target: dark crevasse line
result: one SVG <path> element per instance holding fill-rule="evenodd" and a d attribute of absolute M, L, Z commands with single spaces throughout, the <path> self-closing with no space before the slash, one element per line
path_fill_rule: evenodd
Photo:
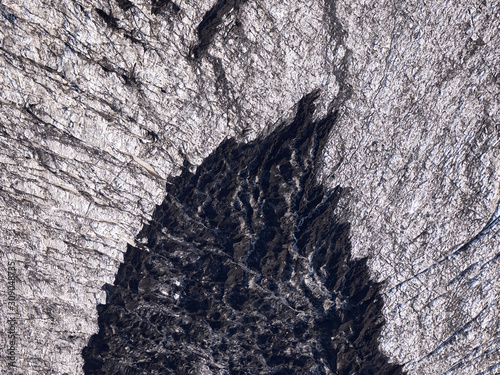
<path fill-rule="evenodd" d="M 191 48 L 190 56 L 196 59 L 200 57 L 200 54 L 206 50 L 210 44 L 225 16 L 234 10 L 238 10 L 241 4 L 245 3 L 248 0 L 218 0 L 204 15 L 201 21 L 197 27 L 197 32 L 199 43 Z"/>
<path fill-rule="evenodd" d="M 98 306 L 99 334 L 93 335 L 83 353 L 85 374 L 402 374 L 401 366 L 391 364 L 379 350 L 377 341 L 383 322 L 379 285 L 370 281 L 366 260 L 352 260 L 350 256 L 349 224 L 341 221 L 335 212 L 342 190 L 339 186 L 331 191 L 316 183 L 316 174 L 329 133 L 336 122 L 337 112 L 333 111 L 320 121 L 311 121 L 317 94 L 313 93 L 301 99 L 294 121 L 284 124 L 268 136 L 246 144 L 239 144 L 231 139 L 224 142 L 191 174 L 187 167 L 180 176 L 170 179 L 164 202 L 156 208 L 151 221 L 138 235 L 137 246 L 129 246 L 113 285 L 105 285 L 108 294 L 106 304 Z"/>

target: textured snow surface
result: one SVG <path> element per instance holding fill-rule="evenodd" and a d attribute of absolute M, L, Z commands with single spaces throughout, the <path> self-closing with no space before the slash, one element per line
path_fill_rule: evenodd
<path fill-rule="evenodd" d="M 8 260 L 16 260 L 18 318 L 17 374 L 82 374 L 81 351 L 97 328 L 97 304 L 105 301 L 102 284 L 112 283 L 126 249 L 163 199 L 166 177 L 178 174 L 185 160 L 197 166 L 228 136 L 248 142 L 291 118 L 301 97 L 315 89 L 319 90 L 317 118 L 323 117 L 334 103 L 342 103 L 338 121 L 324 153 L 325 168 L 318 177 L 325 185 L 345 187 L 350 192 L 340 203 L 345 219 L 350 222 L 354 257 L 368 256 L 373 279 L 383 282 L 385 328 L 380 339 L 381 350 L 412 374 L 494 374 L 500 372 L 500 280 L 498 204 L 500 197 L 500 7 L 496 1 L 300 1 L 221 1 L 218 8 L 215 1 L 133 1 L 5 0 L 0 5 L 0 246 L 2 279 L 6 280 Z M 8 344 L 4 333 L 7 287 L 0 288 L 2 348 Z M 209 28 L 206 20 L 212 9 L 222 9 Z M 0 370 L 6 370 L 5 351 L 1 350 Z"/>

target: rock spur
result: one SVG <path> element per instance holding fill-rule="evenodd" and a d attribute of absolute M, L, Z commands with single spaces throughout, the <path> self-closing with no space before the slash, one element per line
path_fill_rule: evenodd
<path fill-rule="evenodd" d="M 239 144 L 233 139 L 226 140 L 191 174 L 187 165 L 182 174 L 169 180 L 164 202 L 156 208 L 153 218 L 139 233 L 136 246 L 129 246 L 113 285 L 106 285 L 107 303 L 99 306 L 99 330 L 83 351 L 85 374 L 398 374 L 402 373 L 401 367 L 390 363 L 379 350 L 377 340 L 383 324 L 382 303 L 378 284 L 370 281 L 366 260 L 353 260 L 350 253 L 349 224 L 341 220 L 337 206 L 342 194 L 341 186 L 330 191 L 317 182 L 317 171 L 321 164 L 323 149 L 339 114 L 335 110 L 319 121 L 313 121 L 315 92 L 301 99 L 293 122 L 279 126 L 273 133 L 246 144 Z"/>

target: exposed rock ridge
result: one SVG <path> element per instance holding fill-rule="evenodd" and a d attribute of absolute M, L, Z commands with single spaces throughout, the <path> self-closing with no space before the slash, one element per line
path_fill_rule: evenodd
<path fill-rule="evenodd" d="M 217 374 L 401 374 L 401 368 L 390 364 L 379 351 L 377 339 L 383 322 L 378 284 L 370 281 L 366 260 L 351 260 L 348 224 L 340 219 L 336 208 L 342 192 L 339 186 L 329 192 L 316 182 L 322 152 L 338 114 L 335 110 L 323 119 L 315 122 L 311 119 L 317 94 L 313 93 L 302 99 L 292 124 L 280 127 L 265 138 L 246 144 L 239 144 L 232 139 L 225 141 L 191 174 L 187 167 L 180 176 L 169 180 L 165 201 L 155 209 L 152 220 L 138 236 L 139 247 L 129 246 L 113 286 L 106 285 L 108 303 L 99 306 L 99 331 L 84 350 L 86 374 L 192 374 L 196 373 Z"/>

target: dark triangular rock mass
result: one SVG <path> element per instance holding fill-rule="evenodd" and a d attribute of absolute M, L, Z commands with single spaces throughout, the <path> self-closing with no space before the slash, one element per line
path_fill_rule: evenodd
<path fill-rule="evenodd" d="M 329 192 L 316 182 L 316 174 L 328 135 L 336 121 L 337 113 L 333 112 L 320 121 L 312 121 L 316 93 L 302 98 L 293 123 L 282 126 L 266 137 L 247 144 L 228 139 L 217 148 L 192 175 L 186 167 L 181 176 L 169 180 L 165 201 L 155 209 L 152 221 L 138 234 L 137 247 L 129 246 L 113 286 L 106 285 L 108 303 L 99 306 L 99 333 L 93 336 L 83 352 L 85 374 L 401 374 L 401 367 L 392 364 L 379 352 L 377 339 L 383 323 L 381 312 L 382 304 L 378 285 L 370 280 L 365 260 L 350 260 L 349 225 L 337 218 L 334 211 L 342 193 L 340 186 Z"/>

